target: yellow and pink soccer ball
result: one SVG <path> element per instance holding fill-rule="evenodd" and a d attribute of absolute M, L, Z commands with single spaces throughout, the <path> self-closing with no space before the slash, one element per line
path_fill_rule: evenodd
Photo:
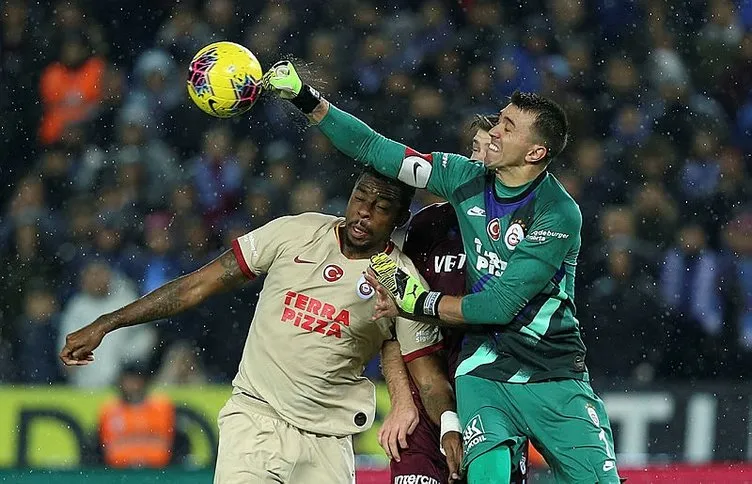
<path fill-rule="evenodd" d="M 210 115 L 221 118 L 229 118 L 247 112 L 259 98 L 262 90 L 261 81 L 263 73 L 260 63 L 251 51 L 242 45 L 226 41 L 221 41 L 206 46 L 196 54 L 190 64 L 187 82 L 187 89 L 190 97 L 199 108 Z"/>

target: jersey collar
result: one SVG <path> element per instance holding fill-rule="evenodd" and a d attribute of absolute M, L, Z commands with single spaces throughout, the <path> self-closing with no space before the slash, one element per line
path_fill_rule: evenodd
<path fill-rule="evenodd" d="M 511 197 L 502 197 L 497 194 L 495 187 L 496 177 L 494 172 L 488 172 L 487 177 L 487 181 L 491 193 L 495 201 L 500 204 L 510 204 L 519 202 L 529 196 L 540 184 L 546 177 L 549 171 L 545 170 L 535 178 L 523 192 Z"/>
<path fill-rule="evenodd" d="M 340 229 L 345 229 L 345 222 L 343 221 L 335 226 L 334 231 L 334 235 L 336 239 L 337 245 L 343 257 L 348 258 L 344 254 L 342 248 L 342 242 L 340 236 Z M 387 243 L 386 247 L 384 251 L 389 256 L 393 251 L 395 246 L 394 242 L 390 239 Z"/>

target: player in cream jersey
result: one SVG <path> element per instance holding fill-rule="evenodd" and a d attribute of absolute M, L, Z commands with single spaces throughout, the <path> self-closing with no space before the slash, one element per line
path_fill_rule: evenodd
<path fill-rule="evenodd" d="M 214 294 L 238 287 L 250 278 L 266 274 L 232 394 L 219 415 L 219 445 L 214 484 L 267 483 L 354 483 L 354 459 L 351 435 L 371 427 L 375 411 L 375 388 L 362 374 L 366 363 L 381 350 L 388 385 L 408 385 L 407 376 L 398 370 L 390 375 L 385 369 L 399 367 L 400 346 L 406 366 L 419 389 L 430 418 L 438 423 L 443 413 L 454 409 L 453 392 L 436 351 L 441 347 L 441 334 L 432 327 L 399 318 L 372 321 L 374 293 L 363 277 L 371 255 L 388 250 L 400 265 L 413 266 L 390 242 L 391 231 L 409 218 L 408 208 L 415 189 L 368 170 L 356 182 L 344 218 L 311 213 L 279 218 L 235 240 L 231 249 L 206 266 L 170 282 L 125 307 L 105 315 L 68 336 L 60 357 L 67 366 L 87 365 L 93 361 L 93 353 L 106 334 L 117 329 L 173 316 L 198 304 Z M 443 440 L 450 472 L 456 473 L 461 459 L 461 435 L 451 431 Z"/>
<path fill-rule="evenodd" d="M 437 350 L 442 346 L 439 329 L 404 319 L 371 321 L 373 310 L 373 289 L 366 283 L 363 273 L 368 268 L 368 259 L 349 259 L 341 253 L 339 231 L 345 224 L 345 219 L 316 213 L 279 218 L 233 242 L 233 252 L 247 277 L 268 273 L 245 346 L 238 373 L 233 383 L 236 392 L 245 392 L 270 404 L 280 416 L 298 428 L 317 434 L 343 436 L 363 431 L 371 426 L 375 411 L 375 388 L 362 373 L 367 363 L 395 333 L 401 347 L 404 359 L 408 361 Z M 401 263 L 413 268 L 409 260 L 389 241 L 388 253 Z"/>

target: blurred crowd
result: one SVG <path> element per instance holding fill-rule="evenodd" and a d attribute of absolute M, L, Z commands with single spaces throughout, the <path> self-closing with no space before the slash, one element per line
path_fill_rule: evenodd
<path fill-rule="evenodd" d="M 540 92 L 561 102 L 571 118 L 571 144 L 550 167 L 579 203 L 585 219 L 577 285 L 578 316 L 589 352 L 588 363 L 599 387 L 622 381 L 736 379 L 752 376 L 752 210 L 750 192 L 752 161 L 752 3 L 741 0 L 654 2 L 647 0 L 385 0 L 271 1 L 203 0 L 65 0 L 50 2 L 5 0 L 0 7 L 0 113 L 0 261 L 0 382 L 40 384 L 65 381 L 78 386 L 113 386 L 122 368 L 135 361 L 149 366 L 161 383 L 227 382 L 234 376 L 261 282 L 256 282 L 172 320 L 117 331 L 106 338 L 92 366 L 66 374 L 56 359 L 65 334 L 218 256 L 234 238 L 280 215 L 307 211 L 342 212 L 358 167 L 337 152 L 287 104 L 264 97 L 247 116 L 218 122 L 193 107 L 184 89 L 188 62 L 202 46 L 219 39 L 240 42 L 255 52 L 265 67 L 290 54 L 311 64 L 304 70 L 329 99 L 365 120 L 380 132 L 423 151 L 469 152 L 466 123 L 474 113 L 496 113 L 515 88 Z M 436 199 L 420 193 L 414 210 Z"/>

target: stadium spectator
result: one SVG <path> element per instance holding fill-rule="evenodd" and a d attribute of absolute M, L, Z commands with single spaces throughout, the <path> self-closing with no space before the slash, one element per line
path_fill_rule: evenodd
<path fill-rule="evenodd" d="M 151 213 L 144 222 L 144 234 L 147 251 L 144 255 L 144 272 L 139 280 L 142 281 L 141 294 L 147 294 L 158 287 L 180 275 L 182 267 L 175 251 L 174 235 L 170 225 L 170 217 L 165 213 Z"/>
<path fill-rule="evenodd" d="M 39 133 L 41 141 L 46 145 L 60 140 L 65 129 L 72 124 L 84 121 L 95 113 L 98 103 L 102 99 L 101 84 L 106 67 L 104 61 L 99 56 L 93 56 L 88 42 L 81 33 L 68 33 L 59 45 L 60 53 L 57 61 L 45 68 L 40 83 L 41 99 L 44 111 Z"/>
<path fill-rule="evenodd" d="M 136 299 L 138 295 L 132 282 L 120 275 L 116 274 L 106 262 L 90 258 L 80 272 L 80 288 L 70 299 L 62 309 L 58 346 L 63 347 L 65 335 L 79 328 L 103 314 L 110 312 Z M 67 379 L 72 385 L 80 387 L 104 387 L 115 384 L 121 370 L 126 363 L 137 361 L 147 363 L 153 350 L 154 334 L 152 327 L 140 327 L 126 328 L 121 334 L 107 342 L 107 348 L 98 359 L 97 364 L 84 368 L 75 368 L 67 371 Z"/>
<path fill-rule="evenodd" d="M 4 114 L 0 120 L 0 131 L 4 137 L 3 150 L 6 150 L 7 159 L 1 164 L 5 173 L 12 175 L 9 185 L 24 174 L 36 146 L 39 107 L 30 102 L 36 96 L 29 96 L 27 92 L 30 86 L 39 86 L 40 71 L 48 59 L 39 52 L 44 42 L 40 27 L 41 8 L 20 0 L 3 1 L 0 12 L 0 77 L 5 94 L 0 98 L 0 108 Z M 6 199 L 0 189 L 0 204 Z"/>
<path fill-rule="evenodd" d="M 125 69 L 113 64 L 108 64 L 104 72 L 102 80 L 102 99 L 91 121 L 92 135 L 93 142 L 98 146 L 106 147 L 112 144 L 115 140 L 117 119 L 120 114 L 125 98 L 127 86 L 126 85 L 126 74 Z"/>
<path fill-rule="evenodd" d="M 112 269 L 133 281 L 139 281 L 143 275 L 143 263 L 142 250 L 130 242 L 131 234 L 126 228 L 122 226 L 122 222 L 118 216 L 108 213 L 103 213 L 94 218 L 94 226 L 90 240 L 91 245 L 83 245 L 73 264 L 79 269 L 83 266 L 92 254 L 108 263 Z"/>
<path fill-rule="evenodd" d="M 141 107 L 134 107 L 120 111 L 117 121 L 117 144 L 110 147 L 110 152 L 115 154 L 115 162 L 119 167 L 128 166 L 138 166 L 142 174 L 141 187 L 144 193 L 142 202 L 149 208 L 160 208 L 166 205 L 166 198 L 169 193 L 176 185 L 181 175 L 176 155 L 172 149 L 163 141 L 157 138 L 150 138 L 146 127 L 149 122 L 147 112 Z"/>
<path fill-rule="evenodd" d="M 50 145 L 42 154 L 38 164 L 38 168 L 43 186 L 46 202 L 51 210 L 60 210 L 67 204 L 73 193 L 70 181 L 70 176 L 73 171 L 70 159 L 62 148 L 58 145 Z"/>
<path fill-rule="evenodd" d="M 739 323 L 738 332 L 739 343 L 743 351 L 748 354 L 752 354 L 752 240 L 749 235 L 752 231 L 752 210 L 748 209 L 738 214 L 726 227 L 724 233 L 725 244 L 730 251 L 728 262 L 735 274 L 739 295 L 737 303 L 738 319 Z"/>
<path fill-rule="evenodd" d="M 676 201 L 670 197 L 668 190 L 661 182 L 646 183 L 636 190 L 633 195 L 634 201 L 634 213 L 638 221 L 637 236 L 651 247 L 658 249 L 665 249 L 670 245 L 677 226 L 679 211 Z"/>
<path fill-rule="evenodd" d="M 135 85 L 125 105 L 125 109 L 135 109 L 147 113 L 147 117 L 143 122 L 147 133 L 151 136 L 163 135 L 167 113 L 178 106 L 184 94 L 184 86 L 178 76 L 178 71 L 174 60 L 164 51 L 160 49 L 151 49 L 141 54 L 137 60 L 134 67 Z"/>
<path fill-rule="evenodd" d="M 211 29 L 195 11 L 191 6 L 183 6 L 178 4 L 173 10 L 167 21 L 161 28 L 156 37 L 156 44 L 167 50 L 177 62 L 184 66 L 197 51 L 211 42 Z M 174 69 L 169 71 L 174 72 Z"/>
<path fill-rule="evenodd" d="M 57 0 L 48 11 L 51 15 L 50 22 L 44 26 L 43 32 L 48 48 L 55 49 L 60 45 L 60 40 L 69 35 L 77 35 L 82 34 L 87 40 L 93 51 L 105 56 L 109 53 L 110 44 L 100 23 L 91 16 L 88 2 L 83 2 L 79 0 Z M 50 52 L 51 56 L 56 53 Z"/>
<path fill-rule="evenodd" d="M 587 138 L 580 141 L 574 148 L 575 171 L 582 179 L 582 189 L 587 195 L 588 200 L 592 203 L 602 206 L 607 202 L 616 203 L 623 201 L 624 184 L 619 174 L 606 164 L 605 155 L 602 145 L 594 139 Z"/>
<path fill-rule="evenodd" d="M 752 199 L 752 184 L 749 177 L 746 173 L 742 152 L 738 148 L 728 145 L 721 148 L 717 159 L 719 167 L 719 180 L 715 190 L 705 206 L 705 227 L 711 231 L 711 239 L 716 247 L 719 233 L 717 229 L 719 224 L 724 225 L 729 222 L 736 212 Z"/>
<path fill-rule="evenodd" d="M 662 363 L 662 352 L 673 328 L 666 323 L 662 306 L 655 292 L 656 282 L 650 275 L 640 270 L 625 242 L 615 241 L 610 246 L 606 260 L 606 274 L 595 281 L 581 310 L 582 336 L 588 350 L 587 357 L 591 374 L 599 386 L 614 385 L 631 380 L 648 381 L 654 378 Z M 628 341 L 634 337 L 649 334 L 652 342 L 649 346 L 626 345 L 621 348 L 618 358 L 613 356 L 613 346 L 603 341 Z M 635 318 L 634 314 L 640 314 L 641 318 Z"/>
<path fill-rule="evenodd" d="M 203 16 L 206 18 L 210 34 L 211 41 L 225 41 L 227 40 L 237 42 L 241 41 L 241 24 L 235 21 L 235 17 L 238 13 L 236 4 L 234 0 L 207 0 L 204 5 L 204 9 Z"/>
<path fill-rule="evenodd" d="M 54 281 L 59 274 L 58 268 L 49 252 L 44 246 L 45 239 L 37 223 L 32 220 L 26 220 L 17 223 L 11 234 L 10 243 L 5 246 L 9 250 L 4 250 L 3 259 L 4 275 L 0 280 L 0 313 L 3 317 L 3 321 L 12 322 L 23 313 L 23 293 L 25 285 L 31 280 L 39 277 Z M 14 334 L 18 339 L 23 338 L 23 334 Z"/>
<path fill-rule="evenodd" d="M 176 225 L 173 218 L 171 223 L 172 233 L 179 234 L 175 239 L 183 241 L 182 248 L 176 255 L 180 258 L 181 273 L 195 270 L 214 259 L 218 254 L 213 249 L 210 234 L 205 225 L 198 217 L 190 217 L 182 220 L 181 224 Z M 174 244 L 176 249 L 181 247 L 177 244 Z"/>
<path fill-rule="evenodd" d="M 231 133 L 225 127 L 216 127 L 206 132 L 204 136 L 204 144 L 202 153 L 190 162 L 191 180 L 196 189 L 199 206 L 208 225 L 213 226 L 218 223 L 220 219 L 229 214 L 237 203 L 241 195 L 242 171 L 236 159 L 232 153 L 232 140 Z"/>
<path fill-rule="evenodd" d="M 176 385 L 200 385 L 205 384 L 209 381 L 203 370 L 203 366 L 200 360 L 194 345 L 188 341 L 182 340 L 174 343 L 167 349 L 161 365 L 154 379 L 154 384 L 163 386 Z"/>
<path fill-rule="evenodd" d="M 583 256 L 584 261 L 581 276 L 584 286 L 589 286 L 601 275 L 607 273 L 609 249 L 615 245 L 627 247 L 633 255 L 632 263 L 640 267 L 641 271 L 653 271 L 660 254 L 655 248 L 638 237 L 634 210 L 627 206 L 606 206 L 599 214 L 600 235 L 601 241 L 599 246 L 591 247 L 590 251 Z"/>
<path fill-rule="evenodd" d="M 36 384 L 49 384 L 59 382 L 61 375 L 59 364 L 56 357 L 58 340 L 58 330 L 60 321 L 58 303 L 55 293 L 49 289 L 44 281 L 36 279 L 28 282 L 23 293 L 24 311 L 16 322 L 16 334 L 22 335 L 21 342 L 18 348 L 17 361 L 19 381 L 23 383 Z"/>
<path fill-rule="evenodd" d="M 162 395 L 149 395 L 147 391 L 147 377 L 144 369 L 136 365 L 126 365 L 118 374 L 119 399 L 106 403 L 100 411 L 98 429 L 98 449 L 106 466 L 117 468 L 165 468 L 178 457 L 173 452 L 176 441 L 176 412 L 174 404 Z"/>
<path fill-rule="evenodd" d="M 725 336 L 730 332 L 735 332 L 735 325 L 728 320 L 729 287 L 726 283 L 732 275 L 724 273 L 725 265 L 719 253 L 708 246 L 707 233 L 699 223 L 688 223 L 681 227 L 677 233 L 675 246 L 668 250 L 663 261 L 660 277 L 660 292 L 663 303 L 671 310 L 676 319 L 677 328 L 673 348 L 674 352 L 681 353 L 679 348 L 695 347 L 695 356 L 689 360 L 683 355 L 684 365 L 678 372 L 682 376 L 694 378 L 709 378 L 714 376 L 719 370 L 723 355 L 717 349 L 725 345 Z"/>
<path fill-rule="evenodd" d="M 718 254 L 707 246 L 707 234 L 699 224 L 687 224 L 681 228 L 677 234 L 675 246 L 666 253 L 661 276 L 662 297 L 665 304 L 687 319 L 688 324 L 696 325 L 701 332 L 710 335 L 716 335 L 720 333 L 723 323 L 723 304 L 720 283 L 722 276 L 720 269 L 721 265 Z"/>
<path fill-rule="evenodd" d="M 278 193 L 288 194 L 292 188 L 296 175 L 293 168 L 297 164 L 296 153 L 293 147 L 287 142 L 283 140 L 277 140 L 267 145 L 263 152 L 262 168 L 263 172 L 262 176 L 269 180 L 272 189 Z"/>
<path fill-rule="evenodd" d="M 313 180 L 299 182 L 290 193 L 289 212 L 292 214 L 297 214 L 309 211 L 322 211 L 325 203 L 324 190 L 320 183 Z"/>

